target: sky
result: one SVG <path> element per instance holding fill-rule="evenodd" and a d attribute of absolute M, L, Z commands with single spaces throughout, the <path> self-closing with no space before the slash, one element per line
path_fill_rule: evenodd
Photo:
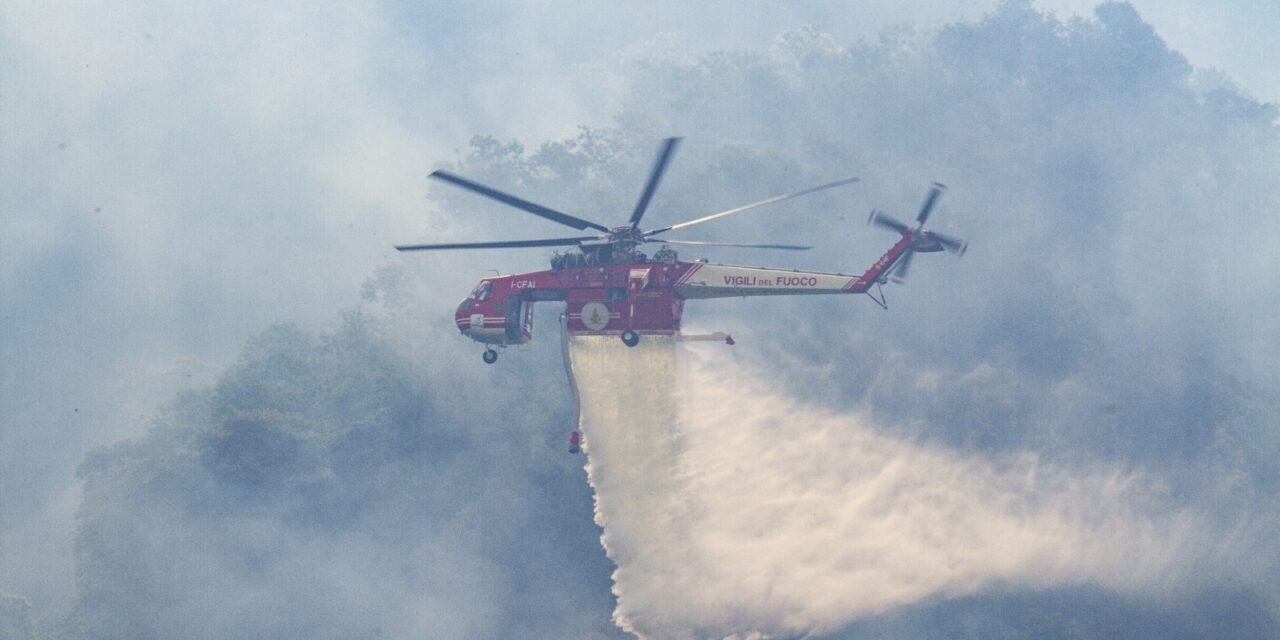
<path fill-rule="evenodd" d="M 43 611 L 64 611 L 76 597 L 75 515 L 83 500 L 75 469 L 92 449 L 143 434 L 180 392 L 213 384 L 235 362 L 245 342 L 275 322 L 292 322 L 314 331 L 332 330 L 361 298 L 362 285 L 382 267 L 404 264 L 388 247 L 437 235 L 461 238 L 495 229 L 491 218 L 461 214 L 460 201 L 428 194 L 424 174 L 445 163 L 466 163 L 473 135 L 520 141 L 529 149 L 575 136 L 581 127 L 629 126 L 635 58 L 676 63 L 710 51 L 767 51 L 781 34 L 810 25 L 840 46 L 882 42 L 904 32 L 928 34 L 953 21 L 978 21 L 995 3 L 808 2 L 744 11 L 738 3 L 466 3 L 315 3 L 305 8 L 235 4 L 218 8 L 159 3 L 49 3 L 16 1 L 0 11 L 0 224 L 0 359 L 0 482 L 11 488 L 0 500 L 0 591 L 24 595 Z M 1268 61 L 1280 58 L 1280 8 L 1265 2 L 1136 2 L 1131 4 L 1159 37 L 1197 69 L 1214 69 L 1256 101 L 1280 103 L 1280 82 Z M 479 272 L 469 260 L 423 261 L 422 297 L 452 301 L 468 289 Z M 1032 2 L 1032 7 L 1061 16 L 1092 16 L 1093 2 Z M 1129 301 L 1164 329 L 1154 298 L 1171 290 L 1160 286 Z M 1233 315 L 1225 325 L 1243 339 L 1260 334 L 1261 326 Z M 1216 300 L 1264 307 L 1270 300 L 1234 290 Z M 1244 353 L 1241 375 L 1261 375 L 1266 359 Z M 451 301 L 421 320 L 447 326 Z M 957 209 L 982 205 L 981 194 L 959 192 Z M 715 148 L 685 146 L 695 167 Z M 520 268 L 516 258 L 493 258 L 484 267 Z M 877 194 L 910 200 L 906 185 Z M 1220 274 L 1242 276 L 1244 265 L 1226 264 Z M 883 410 L 902 420 L 905 409 L 892 404 Z M 725 111 L 746 121 L 750 115 L 731 105 Z M 1123 255 L 1124 264 L 1143 268 L 1134 255 Z"/>

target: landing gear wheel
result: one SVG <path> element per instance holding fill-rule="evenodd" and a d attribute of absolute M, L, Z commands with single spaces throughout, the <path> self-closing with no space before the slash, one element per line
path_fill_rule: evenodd
<path fill-rule="evenodd" d="M 634 347 L 640 342 L 640 336 L 634 330 L 626 330 L 621 335 L 621 339 L 624 344 L 629 347 Z"/>
<path fill-rule="evenodd" d="M 497 352 L 492 349 L 486 349 L 483 353 L 482 357 L 483 361 L 487 364 L 491 364 L 495 363 L 498 357 Z"/>

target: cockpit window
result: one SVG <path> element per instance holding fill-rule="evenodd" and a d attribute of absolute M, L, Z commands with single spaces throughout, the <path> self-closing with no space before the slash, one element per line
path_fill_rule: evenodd
<path fill-rule="evenodd" d="M 479 284 L 472 292 L 470 297 L 478 301 L 482 301 L 486 299 L 490 293 L 493 284 L 489 281 L 485 281 Z"/>

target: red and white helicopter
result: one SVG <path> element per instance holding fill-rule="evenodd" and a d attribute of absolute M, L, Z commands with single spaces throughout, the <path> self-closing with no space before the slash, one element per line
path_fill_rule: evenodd
<path fill-rule="evenodd" d="M 430 176 L 574 229 L 599 231 L 599 235 L 547 239 L 396 246 L 403 251 L 575 246 L 577 250 L 553 255 L 550 270 L 484 278 L 455 311 L 457 327 L 465 335 L 486 345 L 483 362 L 493 364 L 499 354 L 492 348 L 527 343 L 532 337 L 532 305 L 539 301 L 567 302 L 567 330 L 570 335 L 617 335 L 626 346 L 636 346 L 643 335 L 678 336 L 685 300 L 729 297 L 816 294 L 866 294 L 884 307 L 883 293 L 877 299 L 870 288 L 905 277 L 914 253 L 948 251 L 962 256 L 968 244 L 964 240 L 923 228 L 944 187 L 935 182 L 912 226 L 874 210 L 867 223 L 891 229 L 902 237 L 860 276 L 841 274 L 680 261 L 669 245 L 725 246 L 804 251 L 811 247 L 779 244 L 745 244 L 662 239 L 657 236 L 777 202 L 858 181 L 850 178 L 767 199 L 655 229 L 642 230 L 639 225 L 680 138 L 665 140 L 640 198 L 627 224 L 611 228 L 527 201 L 441 170 Z M 662 244 L 650 257 L 640 251 L 641 244 Z M 701 337 L 721 339 L 733 345 L 732 338 L 723 334 Z"/>

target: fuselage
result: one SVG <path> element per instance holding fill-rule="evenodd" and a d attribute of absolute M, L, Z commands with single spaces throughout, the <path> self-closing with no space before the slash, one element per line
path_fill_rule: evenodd
<path fill-rule="evenodd" d="M 864 293 L 884 275 L 911 245 L 911 238 L 906 234 L 862 276 L 709 263 L 704 261 L 636 261 L 590 266 L 570 262 L 549 270 L 485 278 L 459 306 L 454 317 L 460 332 L 482 343 L 506 345 L 527 343 L 532 337 L 532 305 L 537 302 L 567 302 L 568 330 L 572 335 L 617 335 L 629 331 L 642 335 L 671 335 L 679 332 L 685 300 L 728 297 Z"/>

